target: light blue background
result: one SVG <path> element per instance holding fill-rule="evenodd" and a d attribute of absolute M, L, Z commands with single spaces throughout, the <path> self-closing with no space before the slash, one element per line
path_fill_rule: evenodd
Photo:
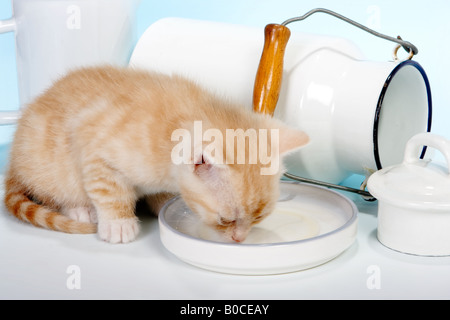
<path fill-rule="evenodd" d="M 324 7 L 338 12 L 350 18 L 375 29 L 380 32 L 393 36 L 400 35 L 417 46 L 420 52 L 415 58 L 424 68 L 430 80 L 433 98 L 433 132 L 450 138 L 450 128 L 448 124 L 450 117 L 450 88 L 447 83 L 450 70 L 448 55 L 450 51 L 450 43 L 448 39 L 450 32 L 450 21 L 449 17 L 450 1 L 446 0 L 425 1 L 421 0 L 384 0 L 380 1 L 354 0 L 327 1 L 297 0 L 170 0 L 163 1 L 142 0 L 138 13 L 138 37 L 145 31 L 147 27 L 158 19 L 171 16 L 210 20 L 257 26 L 262 28 L 269 23 L 280 23 L 289 18 L 303 14 L 316 7 Z M 341 36 L 346 37 L 357 43 L 370 60 L 390 60 L 394 44 L 374 37 L 327 15 L 317 14 L 304 21 L 288 26 L 293 32 L 298 31 Z M 15 65 L 14 34 L 0 34 L 0 110 L 18 109 L 17 79 Z M 14 131 L 14 126 L 0 127 L 0 172 L 5 160 L 5 143 L 9 142 Z M 0 19 L 8 19 L 11 15 L 11 4 L 9 0 L 0 0 Z"/>

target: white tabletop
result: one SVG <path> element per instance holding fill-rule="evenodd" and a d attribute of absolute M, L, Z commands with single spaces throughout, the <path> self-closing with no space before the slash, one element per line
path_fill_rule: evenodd
<path fill-rule="evenodd" d="M 356 202 L 359 210 L 358 233 L 355 243 L 345 252 L 330 262 L 312 269 L 294 273 L 272 276 L 241 276 L 221 274 L 197 268 L 182 262 L 166 250 L 160 242 L 157 219 L 150 216 L 140 216 L 142 223 L 141 233 L 136 242 L 125 245 L 113 245 L 99 241 L 95 235 L 71 235 L 37 228 L 19 221 L 7 213 L 1 204 L 0 212 L 0 299 L 253 299 L 429 299 L 450 299 L 450 257 L 421 257 L 403 254 L 390 250 L 379 243 L 376 236 L 376 218 L 377 204 L 364 202 L 357 196 L 345 194 Z"/>

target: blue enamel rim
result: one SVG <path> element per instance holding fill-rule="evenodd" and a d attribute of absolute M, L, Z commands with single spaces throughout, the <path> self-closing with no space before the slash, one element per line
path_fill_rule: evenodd
<path fill-rule="evenodd" d="M 406 66 L 410 66 L 414 67 L 419 71 L 423 78 L 426 86 L 428 103 L 428 115 L 427 132 L 431 132 L 432 120 L 432 99 L 431 90 L 428 78 L 424 70 L 420 64 L 414 61 L 406 60 L 395 67 L 386 80 L 380 95 L 377 105 L 374 121 L 373 136 L 374 156 L 376 164 L 378 170 L 382 169 L 382 166 L 379 154 L 378 135 L 378 128 L 381 110 L 384 98 L 390 83 L 398 71 L 402 68 Z M 425 155 L 427 147 L 425 146 L 422 151 L 421 160 Z"/>

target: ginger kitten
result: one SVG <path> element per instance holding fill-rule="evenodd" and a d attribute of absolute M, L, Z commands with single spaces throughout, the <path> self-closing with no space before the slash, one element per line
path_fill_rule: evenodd
<path fill-rule="evenodd" d="M 269 150 L 283 155 L 306 144 L 309 138 L 303 133 L 267 116 L 256 113 L 218 98 L 184 78 L 168 76 L 130 69 L 119 69 L 111 67 L 97 67 L 74 71 L 60 80 L 25 109 L 19 122 L 12 146 L 5 184 L 5 204 L 9 211 L 18 218 L 40 227 L 70 233 L 97 233 L 101 239 L 113 243 L 125 243 L 135 240 L 139 230 L 139 224 L 135 214 L 135 205 L 138 198 L 153 195 L 158 199 L 163 195 L 180 193 L 186 203 L 206 223 L 221 231 L 228 240 L 240 242 L 245 239 L 252 225 L 258 222 L 271 212 L 277 199 L 281 167 L 273 174 L 261 174 L 261 169 L 269 165 L 260 161 L 249 163 L 256 151 L 247 139 L 245 143 L 245 163 L 229 162 L 240 146 L 226 149 L 226 144 L 207 153 L 208 141 L 195 142 L 192 137 L 191 152 L 178 153 L 187 162 L 174 161 L 174 151 L 188 141 L 174 140 L 174 132 L 181 129 L 195 137 L 196 124 L 202 123 L 202 130 L 213 129 L 224 135 L 230 129 L 275 129 L 280 133 L 275 146 L 268 137 L 257 137 L 258 144 L 265 143 Z"/>

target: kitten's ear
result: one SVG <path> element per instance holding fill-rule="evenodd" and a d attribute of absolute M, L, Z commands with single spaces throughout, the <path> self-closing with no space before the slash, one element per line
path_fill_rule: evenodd
<path fill-rule="evenodd" d="M 308 144 L 310 140 L 308 135 L 304 132 L 295 128 L 284 125 L 279 128 L 279 151 L 281 156 L 284 156 L 299 149 L 300 148 Z"/>
<path fill-rule="evenodd" d="M 217 170 L 222 170 L 226 168 L 226 165 L 223 164 L 213 157 L 209 153 L 204 150 L 201 153 L 194 155 L 192 171 L 198 175 L 203 174 L 205 174 L 209 172 L 217 172 Z"/>
<path fill-rule="evenodd" d="M 194 162 L 193 167 L 193 173 L 203 181 L 207 185 L 211 188 L 219 192 L 224 184 L 224 181 L 228 179 L 228 169 L 226 165 L 217 162 L 212 158 L 208 157 L 208 153 L 202 153 L 201 158 Z"/>

